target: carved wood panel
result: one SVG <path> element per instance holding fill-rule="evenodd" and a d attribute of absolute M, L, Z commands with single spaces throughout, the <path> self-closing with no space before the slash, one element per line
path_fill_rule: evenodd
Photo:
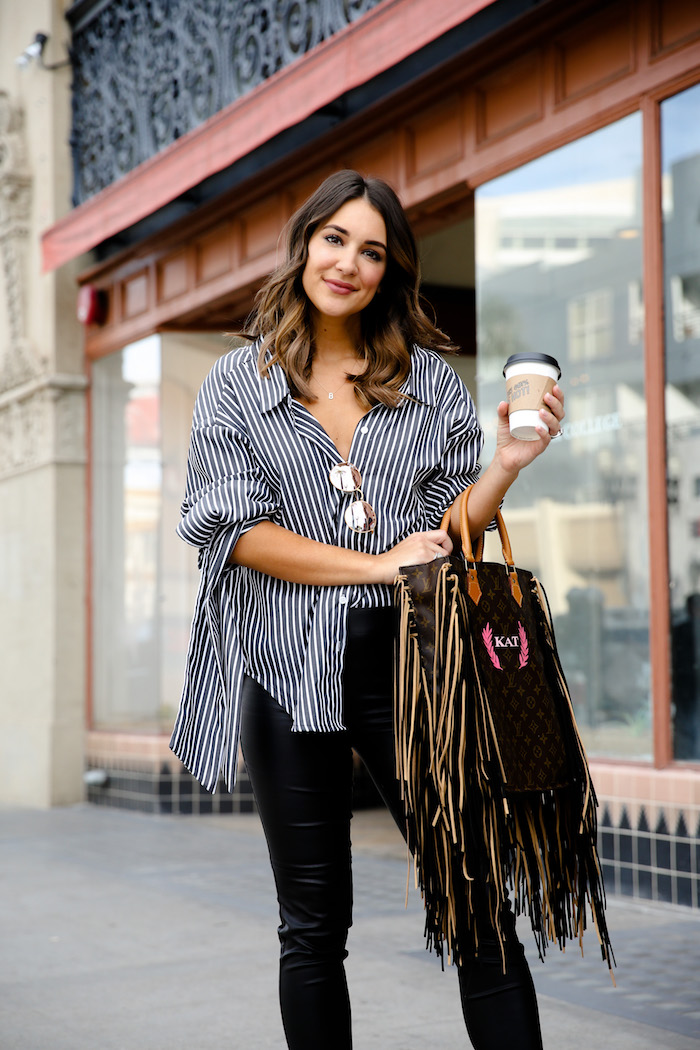
<path fill-rule="evenodd" d="M 464 91 L 451 93 L 438 104 L 424 109 L 406 122 L 407 150 L 405 162 L 407 180 L 411 181 L 428 175 L 460 160 L 464 156 L 465 139 L 463 111 L 464 101 Z"/>
<path fill-rule="evenodd" d="M 156 265 L 156 296 L 158 301 L 165 303 L 182 295 L 186 292 L 189 286 L 189 258 L 187 249 L 183 248 L 176 251 L 171 255 L 159 260 Z"/>
<path fill-rule="evenodd" d="M 502 136 L 540 120 L 543 114 L 544 96 L 544 47 L 532 51 L 485 78 L 475 85 L 475 132 L 477 142 L 480 146 Z"/>
<path fill-rule="evenodd" d="M 122 316 L 127 320 L 143 314 L 148 310 L 150 297 L 150 270 L 143 270 L 142 272 L 125 280 L 122 285 Z"/>
<path fill-rule="evenodd" d="M 234 261 L 233 228 L 232 223 L 226 223 L 216 227 L 211 233 L 197 239 L 195 250 L 195 272 L 197 284 L 206 283 L 222 275 L 230 270 Z"/>
<path fill-rule="evenodd" d="M 249 262 L 276 250 L 282 227 L 288 217 L 287 201 L 277 194 L 273 194 L 247 209 L 241 220 L 242 225 L 241 236 L 241 263 Z"/>
<path fill-rule="evenodd" d="M 651 0 L 651 45 L 650 49 L 652 57 L 660 57 L 677 48 L 682 47 L 700 39 L 700 23 L 699 11 L 700 5 L 692 0 L 686 3 L 670 3 L 666 0 Z"/>
<path fill-rule="evenodd" d="M 557 105 L 568 103 L 600 89 L 604 86 L 633 72 L 636 64 L 635 30 L 636 26 L 635 5 L 629 0 L 612 4 L 577 25 L 574 29 L 555 38 L 553 42 L 555 69 L 554 79 L 555 101 Z"/>

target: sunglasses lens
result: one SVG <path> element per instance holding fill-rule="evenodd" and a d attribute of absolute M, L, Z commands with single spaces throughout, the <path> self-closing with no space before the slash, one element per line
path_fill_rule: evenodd
<path fill-rule="evenodd" d="M 332 485 L 341 492 L 348 493 L 354 492 L 361 488 L 362 483 L 362 479 L 360 474 L 356 467 L 351 464 L 345 463 L 341 463 L 331 469 L 329 476 Z"/>
<path fill-rule="evenodd" d="M 361 474 L 355 466 L 349 463 L 344 462 L 338 464 L 332 468 L 329 474 L 329 480 L 336 489 L 346 494 L 356 493 L 361 497 L 352 502 L 345 511 L 344 518 L 347 525 L 351 530 L 360 533 L 370 533 L 376 528 L 376 515 L 372 507 L 363 499 L 361 490 L 362 482 Z"/>
<path fill-rule="evenodd" d="M 376 515 L 372 507 L 365 500 L 357 500 L 350 504 L 344 515 L 347 526 L 352 530 L 361 533 L 372 532 L 376 526 Z"/>

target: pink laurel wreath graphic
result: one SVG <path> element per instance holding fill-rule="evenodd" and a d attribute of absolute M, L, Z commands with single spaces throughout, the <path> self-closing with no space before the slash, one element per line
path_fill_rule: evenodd
<path fill-rule="evenodd" d="M 524 668 L 527 664 L 529 660 L 529 646 L 525 630 L 521 622 L 518 622 L 518 630 L 520 641 L 520 648 L 519 667 Z"/>
<path fill-rule="evenodd" d="M 493 633 L 489 623 L 488 622 L 482 631 L 482 637 L 489 656 L 493 664 L 496 669 L 502 669 L 498 656 L 495 651 L 493 643 Z"/>

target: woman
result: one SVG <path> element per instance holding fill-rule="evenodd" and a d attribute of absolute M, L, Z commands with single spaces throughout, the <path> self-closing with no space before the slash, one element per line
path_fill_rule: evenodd
<path fill-rule="evenodd" d="M 468 509 L 472 536 L 484 531 L 517 474 L 557 436 L 564 413 L 562 392 L 557 386 L 541 413 L 540 440 L 522 443 L 509 437 L 507 403 L 500 403 L 497 448 L 491 465 L 480 474 L 481 432 L 468 390 L 434 350 L 450 348 L 447 339 L 427 319 L 418 305 L 418 262 L 414 239 L 396 194 L 381 181 L 344 170 L 328 178 L 291 219 L 286 258 L 260 291 L 253 325 L 254 345 L 224 355 L 204 382 L 195 409 L 180 537 L 200 548 L 201 581 L 188 656 L 184 693 L 171 747 L 204 784 L 213 790 L 221 771 L 233 783 L 239 738 L 269 846 L 280 908 L 280 999 L 287 1042 L 291 1050 L 346 1050 L 351 1047 L 350 1010 L 343 963 L 351 912 L 350 836 L 352 747 L 361 755 L 400 828 L 404 821 L 394 773 L 392 721 L 392 582 L 401 567 L 449 554 L 459 531 L 456 509 L 448 532 L 438 528 L 444 511 L 468 485 L 474 483 Z M 460 966 L 460 990 L 468 1032 L 476 1050 L 530 1050 L 542 1046 L 532 980 L 508 914 L 507 972 L 503 974 L 499 942 L 484 929 L 480 957 Z"/>

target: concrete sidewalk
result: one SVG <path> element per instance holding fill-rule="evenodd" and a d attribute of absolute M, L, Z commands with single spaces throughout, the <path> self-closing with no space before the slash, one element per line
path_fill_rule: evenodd
<path fill-rule="evenodd" d="M 83 806 L 45 812 L 0 811 L 0 1050 L 284 1050 L 277 1001 L 277 918 L 272 879 L 257 816 L 194 818 L 157 817 Z M 546 1050 L 700 1050 L 700 917 L 685 909 L 619 900 L 610 901 L 609 918 L 618 965 L 615 991 L 591 930 L 584 960 L 574 948 L 564 955 L 553 948 L 542 966 L 527 928 L 521 929 L 538 990 Z M 352 999 L 356 1050 L 441 1050 L 468 1046 L 461 1018 L 454 969 L 442 973 L 438 961 L 422 947 L 422 902 L 414 890 L 404 908 L 407 866 L 403 844 L 384 811 L 363 811 L 354 818 L 355 924 L 351 933 L 348 972 Z"/>

